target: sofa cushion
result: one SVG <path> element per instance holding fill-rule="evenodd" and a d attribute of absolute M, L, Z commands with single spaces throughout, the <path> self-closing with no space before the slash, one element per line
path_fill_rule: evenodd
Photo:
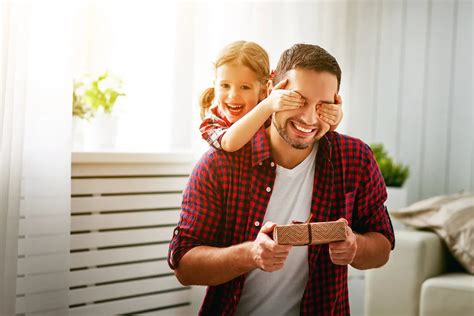
<path fill-rule="evenodd" d="M 400 210 L 391 212 L 393 216 L 405 224 L 417 228 L 423 228 L 433 230 L 444 240 L 453 256 L 457 259 L 466 270 L 474 274 L 474 243 L 471 241 L 474 240 L 474 193 L 461 193 L 434 197 L 420 201 Z"/>
<path fill-rule="evenodd" d="M 420 303 L 420 316 L 470 315 L 474 315 L 474 276 L 463 273 L 451 273 L 431 278 L 425 281 L 422 285 Z"/>

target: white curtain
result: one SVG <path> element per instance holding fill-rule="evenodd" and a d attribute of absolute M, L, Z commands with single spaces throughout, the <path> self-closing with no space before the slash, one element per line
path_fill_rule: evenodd
<path fill-rule="evenodd" d="M 220 49 L 232 41 L 241 40 L 253 41 L 261 45 L 269 53 L 271 67 L 274 69 L 282 52 L 296 43 L 306 43 L 317 44 L 323 47 L 336 57 L 344 70 L 345 83 L 351 70 L 345 61 L 347 45 L 345 38 L 347 10 L 347 1 L 325 1 L 313 0 L 308 1 L 186 1 L 179 3 L 178 10 L 176 53 L 176 69 L 174 73 L 175 83 L 173 111 L 171 119 L 174 127 L 172 135 L 173 147 L 193 148 L 194 152 L 200 153 L 208 148 L 207 144 L 201 140 L 198 129 L 200 123 L 198 101 L 201 91 L 212 84 L 214 75 L 212 65 Z M 343 84 L 340 92 L 344 99 L 347 87 Z M 343 132 L 345 128 L 344 119 L 338 129 Z"/>
<path fill-rule="evenodd" d="M 0 315 L 68 314 L 68 291 L 70 220 L 70 171 L 72 79 L 70 59 L 73 47 L 72 25 L 74 8 L 70 2 L 50 1 L 16 1 L 2 0 L 0 7 L 0 165 Z"/>
<path fill-rule="evenodd" d="M 345 30 L 346 2 L 309 1 L 178 1 L 160 2 L 148 0 L 125 0 L 121 1 L 93 0 L 83 7 L 81 35 L 76 41 L 74 75 L 79 76 L 84 73 L 99 73 L 106 68 L 123 78 L 127 95 L 119 100 L 115 112 L 119 117 L 119 128 L 116 151 L 201 151 L 208 147 L 200 138 L 198 129 L 199 121 L 198 97 L 201 91 L 212 83 L 212 64 L 219 50 L 230 42 L 243 39 L 259 43 L 269 52 L 273 68 L 283 50 L 298 42 L 317 43 L 328 49 L 342 62 L 345 45 L 343 34 Z"/>

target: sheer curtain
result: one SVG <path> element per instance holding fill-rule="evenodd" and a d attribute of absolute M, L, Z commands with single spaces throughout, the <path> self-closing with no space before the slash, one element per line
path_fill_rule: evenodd
<path fill-rule="evenodd" d="M 175 85 L 173 110 L 171 120 L 173 121 L 172 138 L 174 147 L 180 145 L 194 150 L 198 155 L 209 147 L 200 138 L 198 127 L 200 122 L 198 100 L 201 91 L 212 84 L 214 77 L 212 65 L 220 49 L 230 42 L 238 40 L 254 41 L 266 49 L 270 57 L 270 65 L 274 69 L 282 52 L 296 43 L 308 43 L 320 45 L 336 57 L 344 70 L 344 78 L 340 93 L 344 100 L 347 93 L 346 84 L 350 75 L 350 68 L 346 61 L 347 43 L 346 36 L 347 1 L 313 1 L 208 1 L 180 2 L 178 9 L 176 58 Z M 345 125 L 344 119 L 337 130 L 344 133 Z M 348 110 L 344 106 L 345 118 Z"/>
<path fill-rule="evenodd" d="M 49 1 L 2 1 L 0 8 L 0 59 L 0 236 L 0 315 L 68 314 L 68 294 L 70 211 L 70 137 L 72 90 L 71 58 L 73 37 L 71 36 L 74 7 L 71 2 Z"/>
<path fill-rule="evenodd" d="M 342 62 L 346 42 L 341 34 L 345 32 L 346 2 L 304 1 L 179 1 L 160 2 L 147 0 L 125 0 L 118 2 L 107 0 L 83 1 L 89 4 L 84 8 L 81 31 L 82 35 L 76 40 L 74 75 L 78 76 L 83 73 L 97 73 L 107 69 L 124 79 L 126 96 L 120 99 L 114 112 L 119 116 L 119 128 L 116 151 L 202 151 L 208 146 L 201 141 L 198 129 L 199 121 L 198 97 L 201 91 L 213 82 L 212 64 L 219 50 L 230 42 L 243 39 L 259 43 L 269 52 L 273 68 L 283 50 L 298 42 L 317 43 L 331 51 Z"/>

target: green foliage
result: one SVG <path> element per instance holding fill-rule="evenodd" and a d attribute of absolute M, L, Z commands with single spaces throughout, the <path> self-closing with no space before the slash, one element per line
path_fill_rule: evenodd
<path fill-rule="evenodd" d="M 383 144 L 372 144 L 370 146 L 373 152 L 380 169 L 385 182 L 386 186 L 397 187 L 402 187 L 409 175 L 409 167 L 402 164 L 394 162 L 392 158 L 388 154 L 384 148 Z"/>
<path fill-rule="evenodd" d="M 85 76 L 78 80 L 74 80 L 73 93 L 73 115 L 82 118 L 89 119 L 95 116 L 96 112 L 102 107 L 105 113 L 111 113 L 112 109 L 116 102 L 118 97 L 125 95 L 122 90 L 122 82 L 120 78 L 112 75 L 107 71 L 95 78 L 90 76 Z"/>

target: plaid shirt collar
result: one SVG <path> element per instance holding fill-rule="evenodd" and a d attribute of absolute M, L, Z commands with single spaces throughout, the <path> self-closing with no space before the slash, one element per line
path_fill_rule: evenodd
<path fill-rule="evenodd" d="M 261 163 L 271 157 L 270 143 L 269 139 L 266 134 L 266 129 L 263 127 L 261 127 L 254 136 L 251 141 L 252 151 L 252 168 Z M 328 138 L 328 132 L 319 140 L 318 155 L 319 159 L 330 160 L 332 154 L 332 150 L 330 142 Z"/>

